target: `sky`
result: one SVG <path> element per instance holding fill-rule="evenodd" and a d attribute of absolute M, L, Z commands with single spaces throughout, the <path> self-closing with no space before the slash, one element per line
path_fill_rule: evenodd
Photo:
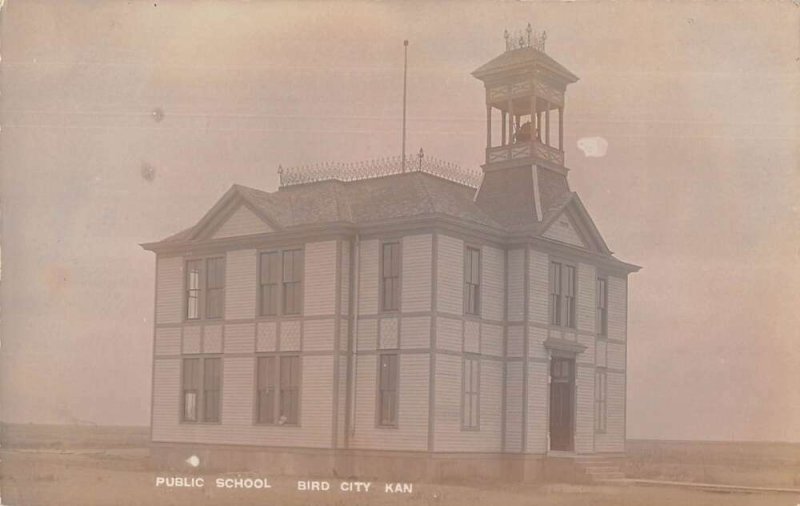
<path fill-rule="evenodd" d="M 484 87 L 469 73 L 504 50 L 503 30 L 546 29 L 548 53 L 581 78 L 567 89 L 565 127 L 568 176 L 616 257 L 644 267 L 629 279 L 628 436 L 633 438 L 800 441 L 800 128 L 800 7 L 791 1 L 625 2 L 364 2 L 10 1 L 2 6 L 2 132 L 0 136 L 3 271 L 0 286 L 0 420 L 11 422 L 146 425 L 149 421 L 154 273 L 154 255 L 138 247 L 193 225 L 233 183 L 274 191 L 278 167 L 329 161 L 356 161 L 398 155 L 401 140 L 403 39 L 409 39 L 408 96 L 408 147 L 475 170 L 482 162 L 485 139 Z M 605 157 L 586 157 L 577 143 L 594 136 L 609 143 Z"/>

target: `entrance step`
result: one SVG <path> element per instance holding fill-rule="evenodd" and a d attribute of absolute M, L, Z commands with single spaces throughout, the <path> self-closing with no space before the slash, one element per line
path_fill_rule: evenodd
<path fill-rule="evenodd" d="M 613 456 L 599 455 L 597 456 L 576 456 L 574 462 L 592 482 L 604 482 L 624 480 L 625 476 L 618 464 L 619 459 L 623 456 Z"/>

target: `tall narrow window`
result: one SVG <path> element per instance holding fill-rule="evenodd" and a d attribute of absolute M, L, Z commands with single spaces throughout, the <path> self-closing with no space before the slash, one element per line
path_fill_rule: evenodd
<path fill-rule="evenodd" d="M 185 422 L 220 422 L 221 363 L 221 358 L 183 358 L 182 382 L 181 419 Z"/>
<path fill-rule="evenodd" d="M 297 424 L 299 419 L 299 392 L 300 370 L 300 356 L 280 356 L 280 403 L 279 424 Z"/>
<path fill-rule="evenodd" d="M 302 310 L 302 287 L 303 265 L 303 250 L 287 250 L 283 252 L 283 314 L 290 315 L 300 314 Z"/>
<path fill-rule="evenodd" d="M 562 264 L 553 261 L 550 265 L 550 288 L 551 310 L 550 323 L 553 325 L 562 325 L 561 310 L 562 278 Z"/>
<path fill-rule="evenodd" d="M 597 308 L 596 312 L 597 316 L 597 331 L 600 336 L 607 336 L 608 326 L 608 297 L 607 280 L 604 278 L 598 278 L 597 281 L 596 293 L 597 297 Z"/>
<path fill-rule="evenodd" d="M 207 293 L 206 294 L 206 318 L 221 318 L 223 313 L 225 270 L 224 258 L 220 257 L 207 259 L 206 282 Z"/>
<path fill-rule="evenodd" d="M 479 401 L 480 379 L 480 370 L 479 359 L 475 357 L 465 357 L 463 365 L 463 382 L 462 425 L 463 429 L 474 430 L 479 428 Z"/>
<path fill-rule="evenodd" d="M 276 315 L 278 311 L 279 298 L 279 284 L 281 276 L 281 266 L 280 257 L 278 252 L 269 252 L 260 254 L 260 316 Z"/>
<path fill-rule="evenodd" d="M 566 327 L 575 328 L 576 324 L 576 306 L 575 302 L 576 284 L 575 267 L 557 262 L 551 262 L 550 269 L 550 290 L 551 310 L 550 321 L 552 325 L 564 326 Z"/>
<path fill-rule="evenodd" d="M 480 281 L 481 273 L 480 269 L 481 261 L 481 252 L 478 248 L 467 247 L 465 251 L 464 266 L 464 312 L 467 314 L 476 315 L 480 315 Z"/>
<path fill-rule="evenodd" d="M 398 391 L 398 354 L 381 354 L 379 362 L 378 401 L 378 425 L 392 427 L 397 425 Z"/>
<path fill-rule="evenodd" d="M 262 423 L 271 424 L 275 423 L 275 412 L 276 394 L 275 390 L 276 368 L 276 357 L 271 356 L 267 357 L 258 357 L 257 362 L 257 414 L 256 418 L 258 423 Z"/>
<path fill-rule="evenodd" d="M 220 422 L 220 397 L 221 375 L 221 358 L 205 358 L 203 361 L 204 365 L 203 378 L 203 421 L 210 422 Z"/>
<path fill-rule="evenodd" d="M 607 375 L 605 369 L 597 369 L 595 376 L 595 431 L 601 433 L 606 432 L 607 424 Z"/>
<path fill-rule="evenodd" d="M 182 384 L 182 420 L 188 422 L 196 422 L 200 419 L 198 411 L 200 388 L 200 359 L 197 358 L 183 359 Z"/>
<path fill-rule="evenodd" d="M 564 296 L 564 324 L 566 327 L 575 328 L 576 324 L 575 319 L 576 312 L 575 295 L 575 283 L 576 279 L 575 274 L 575 266 L 564 265 L 564 274 L 563 278 L 564 282 L 563 292 Z"/>
<path fill-rule="evenodd" d="M 383 243 L 382 250 L 381 275 L 381 306 L 383 311 L 395 311 L 399 309 L 400 305 L 400 243 L 397 242 Z"/>
<path fill-rule="evenodd" d="M 186 261 L 186 319 L 200 319 L 200 279 L 202 262 L 199 260 Z"/>

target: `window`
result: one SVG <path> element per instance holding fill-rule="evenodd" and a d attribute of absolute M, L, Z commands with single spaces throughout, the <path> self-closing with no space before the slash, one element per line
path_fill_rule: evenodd
<path fill-rule="evenodd" d="M 394 311 L 399 310 L 400 306 L 400 243 L 396 242 L 391 242 L 382 244 L 381 275 L 381 307 L 383 311 Z"/>
<path fill-rule="evenodd" d="M 566 327 L 575 328 L 575 294 L 576 290 L 575 285 L 576 279 L 574 266 L 564 264 L 557 262 L 551 262 L 550 269 L 551 324 Z"/>
<path fill-rule="evenodd" d="M 465 357 L 463 364 L 463 393 L 462 416 L 462 428 L 466 430 L 477 430 L 479 427 L 479 401 L 480 379 L 480 366 L 479 359 L 475 357 Z"/>
<path fill-rule="evenodd" d="M 303 265 L 303 251 L 299 249 L 283 251 L 283 314 L 290 315 L 300 314 L 302 310 L 302 287 Z"/>
<path fill-rule="evenodd" d="M 597 331 L 600 336 L 607 336 L 608 324 L 608 295 L 607 280 L 604 278 L 598 278 L 596 290 L 597 298 L 597 308 L 596 312 L 597 316 Z"/>
<path fill-rule="evenodd" d="M 297 424 L 299 419 L 299 390 L 300 368 L 300 356 L 280 356 L 280 399 L 279 424 Z"/>
<path fill-rule="evenodd" d="M 222 317 L 223 311 L 223 296 L 225 276 L 225 269 L 224 258 L 210 258 L 206 260 L 207 264 L 207 268 L 206 285 L 207 289 L 206 306 L 206 318 L 218 318 Z"/>
<path fill-rule="evenodd" d="M 597 369 L 595 376 L 595 431 L 599 433 L 605 433 L 607 425 L 607 375 L 605 369 Z"/>
<path fill-rule="evenodd" d="M 186 319 L 200 319 L 200 277 L 202 261 L 198 260 L 193 260 L 186 263 L 186 295 L 187 299 L 186 310 Z"/>
<path fill-rule="evenodd" d="M 260 254 L 260 309 L 259 313 L 261 316 L 276 315 L 278 312 L 279 296 L 278 292 L 281 275 L 281 266 L 279 252 L 268 252 Z"/>
<path fill-rule="evenodd" d="M 187 422 L 220 422 L 221 367 L 221 358 L 184 358 L 183 362 L 182 383 L 182 421 Z"/>
<path fill-rule="evenodd" d="M 398 354 L 381 354 L 379 359 L 378 404 L 379 411 L 378 416 L 378 426 L 397 426 L 398 408 Z"/>
<path fill-rule="evenodd" d="M 264 424 L 295 425 L 299 423 L 299 409 L 300 357 L 296 355 L 283 355 L 281 356 L 262 356 L 257 358 L 256 398 L 256 422 Z"/>
<path fill-rule="evenodd" d="M 215 257 L 213 258 L 190 260 L 186 262 L 186 278 L 185 282 L 186 298 L 186 320 L 200 319 L 204 317 L 210 319 L 222 317 L 224 306 L 225 262 L 225 257 Z M 200 310 L 204 308 L 204 314 Z"/>
<path fill-rule="evenodd" d="M 464 310 L 465 314 L 480 315 L 480 278 L 481 274 L 480 270 L 481 256 L 480 250 L 476 248 L 467 247 L 465 251 L 464 266 Z"/>

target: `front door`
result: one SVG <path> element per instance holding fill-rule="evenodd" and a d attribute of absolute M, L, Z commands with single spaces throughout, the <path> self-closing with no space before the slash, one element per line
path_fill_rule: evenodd
<path fill-rule="evenodd" d="M 549 416 L 550 450 L 573 451 L 574 401 L 574 360 L 560 357 L 551 357 L 550 408 Z"/>

